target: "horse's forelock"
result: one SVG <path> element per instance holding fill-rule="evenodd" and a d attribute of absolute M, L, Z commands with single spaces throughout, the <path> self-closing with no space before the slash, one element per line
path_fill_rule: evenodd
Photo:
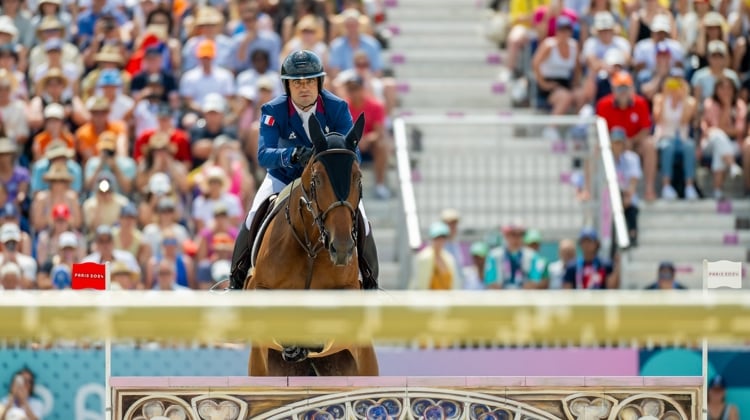
<path fill-rule="evenodd" d="M 342 135 L 334 132 L 327 135 L 326 140 L 328 145 L 328 149 L 347 149 L 346 142 L 346 138 Z"/>

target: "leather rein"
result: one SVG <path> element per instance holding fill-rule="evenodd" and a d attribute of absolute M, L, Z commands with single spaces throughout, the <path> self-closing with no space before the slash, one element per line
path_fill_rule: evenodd
<path fill-rule="evenodd" d="M 309 290 L 311 286 L 314 261 L 321 250 L 328 249 L 330 242 L 330 234 L 325 226 L 325 221 L 331 211 L 339 207 L 345 207 L 349 210 L 352 221 L 352 237 L 356 244 L 357 238 L 356 207 L 347 200 L 338 200 L 332 203 L 323 212 L 317 200 L 316 180 L 313 176 L 310 183 L 309 192 L 301 182 L 300 187 L 302 194 L 299 205 L 297 208 L 300 220 L 303 220 L 303 208 L 307 210 L 313 218 L 313 222 L 317 227 L 320 234 L 318 242 L 314 242 L 309 236 L 306 229 L 301 230 L 304 235 L 300 236 L 292 222 L 290 212 L 291 199 L 287 201 L 285 208 L 285 217 L 295 239 L 307 255 L 307 273 L 305 281 L 305 290 Z M 314 155 L 310 164 L 314 163 L 320 157 L 333 154 L 350 154 L 354 156 L 356 162 L 356 153 L 350 150 L 337 148 L 323 151 Z M 359 189 L 360 199 L 362 194 L 361 183 Z"/>

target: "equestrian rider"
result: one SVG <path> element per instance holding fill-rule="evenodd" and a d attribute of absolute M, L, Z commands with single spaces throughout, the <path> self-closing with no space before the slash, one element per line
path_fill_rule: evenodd
<path fill-rule="evenodd" d="M 258 209 L 269 197 L 282 191 L 285 186 L 300 177 L 313 152 L 308 123 L 310 116 L 314 113 L 326 133 L 335 132 L 345 134 L 352 128 L 353 122 L 346 102 L 323 88 L 325 74 L 321 60 L 313 51 L 301 50 L 290 54 L 282 64 L 281 74 L 286 94 L 281 95 L 262 106 L 261 111 L 258 157 L 259 164 L 267 169 L 267 174 L 257 191 L 248 215 L 238 234 L 233 255 L 230 289 L 242 289 L 251 264 L 250 260 L 254 238 L 250 238 L 249 230 Z M 364 232 L 358 232 L 358 240 L 364 240 L 363 251 L 359 257 L 360 270 L 365 288 L 375 288 L 377 284 L 378 263 L 374 240 L 360 199 L 359 212 L 364 222 Z"/>

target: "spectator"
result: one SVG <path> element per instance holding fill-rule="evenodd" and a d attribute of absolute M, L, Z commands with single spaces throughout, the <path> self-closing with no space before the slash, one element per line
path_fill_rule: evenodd
<path fill-rule="evenodd" d="M 587 11 L 583 14 L 578 14 L 580 18 L 580 42 L 585 45 L 590 36 L 596 36 L 599 29 L 597 27 L 597 16 L 601 22 L 605 19 L 607 23 L 607 26 L 611 26 L 613 30 L 616 29 L 618 34 L 624 33 L 627 25 L 620 13 L 616 8 L 612 8 L 609 0 L 591 0 Z M 626 38 L 623 38 L 629 47 L 631 45 L 630 41 Z M 613 19 L 609 25 L 609 17 Z M 610 16 L 606 18 L 604 18 L 606 14 Z"/>
<path fill-rule="evenodd" d="M 691 81 L 696 99 L 702 104 L 705 100 L 714 96 L 714 88 L 718 79 L 724 77 L 729 78 L 734 84 L 736 90 L 739 91 L 740 85 L 739 79 L 735 71 L 729 68 L 729 52 L 724 41 L 719 40 L 715 40 L 708 43 L 707 49 L 708 55 L 708 66 L 701 68 L 695 72 Z"/>
<path fill-rule="evenodd" d="M 669 76 L 664 82 L 660 92 L 654 96 L 653 113 L 655 126 L 653 138 L 660 151 L 660 166 L 662 178 L 661 199 L 672 200 L 678 197 L 677 192 L 672 185 L 675 158 L 679 153 L 682 157 L 682 167 L 684 174 L 685 189 L 684 194 L 686 199 L 691 200 L 699 199 L 695 184 L 695 144 L 690 135 L 691 125 L 697 112 L 697 101 L 689 94 L 689 87 L 684 77 L 684 71 L 679 68 L 673 68 Z"/>
<path fill-rule="evenodd" d="M 33 44 L 35 36 L 33 27 L 27 10 L 21 0 L 2 0 L 2 14 L 11 19 L 18 32 L 18 40 L 26 49 L 30 48 Z"/>
<path fill-rule="evenodd" d="M 68 246 L 72 247 L 77 251 L 75 254 L 77 262 L 85 256 L 86 242 L 84 237 L 73 226 L 71 222 L 71 209 L 65 204 L 58 204 L 51 210 L 53 222 L 47 229 L 38 232 L 36 247 L 36 260 L 40 263 L 50 260 L 59 250 Z"/>
<path fill-rule="evenodd" d="M 543 270 L 539 270 L 533 265 L 537 254 L 533 250 L 523 246 L 523 239 L 526 229 L 522 224 L 515 222 L 503 227 L 504 245 L 491 249 L 488 255 L 484 271 L 484 281 L 487 288 L 494 289 L 507 289 L 536 288 L 535 283 L 542 281 Z"/>
<path fill-rule="evenodd" d="M 0 208 L 0 226 L 7 223 L 14 224 L 18 226 L 22 226 L 22 217 L 18 208 L 14 203 L 8 202 Z M 30 235 L 26 232 L 22 230 L 21 233 L 21 239 L 18 248 L 20 252 L 26 255 L 31 255 L 32 251 L 32 240 Z"/>
<path fill-rule="evenodd" d="M 18 145 L 25 145 L 29 137 L 29 128 L 26 119 L 26 107 L 23 101 L 17 98 L 14 98 L 12 93 L 18 88 L 18 84 L 13 73 L 5 69 L 0 69 L 0 126 L 5 136 Z"/>
<path fill-rule="evenodd" d="M 739 420 L 740 418 L 739 412 L 737 408 L 734 404 L 727 402 L 726 397 L 726 383 L 722 376 L 716 375 L 711 380 L 708 385 L 708 418 L 711 420 Z"/>
<path fill-rule="evenodd" d="M 196 14 L 194 35 L 188 39 L 182 51 L 182 70 L 186 72 L 197 67 L 201 58 L 197 53 L 201 43 L 205 45 L 204 41 L 209 41 L 214 47 L 214 52 L 215 64 L 226 69 L 231 69 L 232 46 L 232 40 L 222 33 L 223 17 L 219 11 L 212 7 L 205 6 L 198 9 Z"/>
<path fill-rule="evenodd" d="M 59 39 L 63 40 L 62 51 L 62 63 L 73 63 L 82 75 L 84 68 L 81 53 L 77 47 L 72 43 L 66 41 L 65 27 L 61 20 L 54 16 L 47 16 L 42 18 L 37 28 L 37 35 L 38 41 L 37 45 L 31 48 L 28 59 L 28 69 L 30 74 L 34 74 L 37 68 L 45 62 L 47 57 L 45 47 L 47 41 L 53 39 Z"/>
<path fill-rule="evenodd" d="M 678 9 L 677 21 L 678 37 L 685 51 L 694 51 L 700 30 L 695 30 L 700 27 L 703 19 L 707 13 L 711 11 L 712 6 L 709 0 L 694 0 L 686 5 L 679 1 L 677 5 Z M 692 10 L 690 8 L 692 2 Z"/>
<path fill-rule="evenodd" d="M 607 11 L 597 12 L 593 19 L 591 28 L 592 32 L 592 36 L 587 38 L 583 45 L 581 53 L 581 63 L 586 66 L 587 73 L 584 87 L 585 91 L 584 95 L 586 100 L 589 101 L 595 97 L 596 84 L 601 72 L 608 70 L 608 66 L 605 60 L 608 52 L 614 50 L 622 52 L 623 56 L 630 57 L 631 44 L 622 36 L 616 35 L 617 23 L 613 14 Z M 626 60 L 620 64 L 627 64 Z"/>
<path fill-rule="evenodd" d="M 297 50 L 309 50 L 315 52 L 321 59 L 324 63 L 324 65 L 328 63 L 328 45 L 324 42 L 325 38 L 325 31 L 321 19 L 317 16 L 313 14 L 306 14 L 297 21 L 294 31 L 294 36 L 286 42 L 281 53 L 281 57 L 285 57 L 290 53 Z"/>
<path fill-rule="evenodd" d="M 684 286 L 675 279 L 676 270 L 674 264 L 671 262 L 660 262 L 658 269 L 658 276 L 657 281 L 646 287 L 647 290 L 662 290 L 683 289 L 687 288 Z"/>
<path fill-rule="evenodd" d="M 24 254 L 20 251 L 19 246 L 21 239 L 21 231 L 18 225 L 11 223 L 4 223 L 0 228 L 0 244 L 2 244 L 2 254 L 0 254 L 0 266 L 10 263 L 15 263 L 21 268 L 21 288 L 28 289 L 32 288 L 36 279 L 37 264 L 35 260 L 29 255 Z"/>
<path fill-rule="evenodd" d="M 235 93 L 235 86 L 234 77 L 230 71 L 219 66 L 215 61 L 217 52 L 215 42 L 209 39 L 204 39 L 198 43 L 195 49 L 195 56 L 199 61 L 199 65 L 183 73 L 179 86 L 180 95 L 186 108 L 196 113 L 200 112 L 207 96 L 213 92 L 230 99 Z"/>
<path fill-rule="evenodd" d="M 458 227 L 460 222 L 460 214 L 456 209 L 450 208 L 446 208 L 441 212 L 440 217 L 441 221 L 449 227 L 450 233 L 448 238 L 444 245 L 444 249 L 453 256 L 455 262 L 458 270 L 458 275 L 462 282 L 463 280 L 463 275 L 462 268 L 467 265 L 464 261 L 465 260 L 458 237 L 459 231 Z"/>
<path fill-rule="evenodd" d="M 87 74 L 81 83 L 81 98 L 86 102 L 90 97 L 101 95 L 97 88 L 101 72 L 108 70 L 113 70 L 119 72 L 121 76 L 122 82 L 121 90 L 125 93 L 129 93 L 130 89 L 131 75 L 121 68 L 124 66 L 123 49 L 116 45 L 109 44 L 103 46 L 94 56 L 96 67 Z"/>
<path fill-rule="evenodd" d="M 117 226 L 113 227 L 113 236 L 115 248 L 124 250 L 129 252 L 136 257 L 139 265 L 146 266 L 151 254 L 151 250 L 141 232 L 138 228 L 138 213 L 137 209 L 131 202 L 121 208 L 119 220 Z"/>
<path fill-rule="evenodd" d="M 36 8 L 36 11 L 31 18 L 31 27 L 36 28 L 35 41 L 38 43 L 42 40 L 38 33 L 40 30 L 39 28 L 42 22 L 47 18 L 54 18 L 59 21 L 62 28 L 70 28 L 68 32 L 73 32 L 74 30 L 73 22 L 71 14 L 66 10 L 62 3 L 62 0 L 40 0 Z M 68 40 L 71 38 L 71 34 L 66 34 L 64 39 Z M 30 6 L 28 2 L 26 6 Z"/>
<path fill-rule="evenodd" d="M 530 276 L 536 280 L 533 283 L 529 284 L 530 288 L 543 289 L 547 289 L 549 286 L 549 282 L 548 261 L 540 253 L 542 241 L 541 233 L 535 229 L 530 229 L 525 232 L 524 239 L 524 245 L 535 252 L 535 254 L 531 264 L 532 270 L 536 275 Z"/>
<path fill-rule="evenodd" d="M 75 153 L 64 140 L 54 140 L 47 145 L 43 157 L 35 162 L 32 167 L 30 187 L 32 197 L 40 191 L 49 189 L 49 185 L 44 179 L 44 175 L 49 171 L 50 167 L 56 164 L 65 165 L 72 178 L 71 189 L 76 192 L 82 192 L 83 181 L 82 170 L 80 166 L 74 158 Z"/>
<path fill-rule="evenodd" d="M 46 54 L 46 60 L 34 69 L 32 80 L 35 87 L 43 77 L 52 69 L 57 69 L 62 73 L 66 80 L 66 87 L 62 94 L 66 97 L 72 97 L 74 93 L 78 91 L 78 81 L 81 74 L 79 68 L 73 62 L 62 62 L 63 56 L 62 54 L 63 42 L 61 38 L 51 38 L 44 42 L 44 50 Z"/>
<path fill-rule="evenodd" d="M 198 234 L 198 250 L 196 258 L 199 264 L 209 264 L 217 259 L 217 255 L 218 251 L 215 245 L 223 242 L 216 238 L 227 237 L 230 245 L 230 252 L 238 234 L 238 230 L 235 224 L 230 223 L 230 218 L 228 217 L 229 209 L 222 203 L 213 207 L 213 221 L 201 229 Z"/>
<path fill-rule="evenodd" d="M 375 179 L 375 196 L 380 199 L 387 199 L 391 197 L 391 192 L 385 184 L 386 171 L 391 148 L 387 138 L 385 128 L 386 110 L 382 103 L 367 93 L 364 87 L 364 79 L 355 73 L 345 84 L 347 93 L 347 100 L 352 118 L 356 119 L 362 113 L 365 117 L 365 125 L 362 137 L 358 144 L 359 149 L 362 156 L 362 162 L 372 161 L 374 165 Z"/>
<path fill-rule="evenodd" d="M 53 244 L 55 245 L 53 252 L 48 254 L 48 258 L 54 265 L 52 272 L 53 282 L 56 288 L 66 288 L 70 287 L 70 272 L 73 264 L 83 261 L 86 255 L 86 240 L 79 233 L 72 231 L 67 231 L 59 234 Z M 66 274 L 67 279 L 54 279 L 54 275 L 59 275 L 60 271 Z"/>
<path fill-rule="evenodd" d="M 93 231 L 97 226 L 104 225 L 110 226 L 115 224 L 119 218 L 122 208 L 128 204 L 129 200 L 124 196 L 114 191 L 113 188 L 115 181 L 111 175 L 105 173 L 101 173 L 96 177 L 94 193 L 89 198 L 84 201 L 83 206 L 84 219 L 86 227 L 89 231 Z"/>
<path fill-rule="evenodd" d="M 220 166 L 213 166 L 206 170 L 201 187 L 201 194 L 193 202 L 192 214 L 193 216 L 193 223 L 197 231 L 201 230 L 205 227 L 213 222 L 214 207 L 222 206 L 228 209 L 228 214 L 232 225 L 238 225 L 243 215 L 243 206 L 238 197 L 228 192 L 229 180 L 225 171 Z"/>
<path fill-rule="evenodd" d="M 173 230 L 166 230 L 163 234 L 159 252 L 155 252 L 154 256 L 150 259 L 146 273 L 145 285 L 148 290 L 154 287 L 164 287 L 160 278 L 163 274 L 165 265 L 171 266 L 172 270 L 170 274 L 174 276 L 174 283 L 182 288 L 198 289 L 195 279 L 195 267 L 192 258 L 181 252 L 180 247 L 181 243 Z"/>
<path fill-rule="evenodd" d="M 723 16 L 719 12 L 712 11 L 705 14 L 698 26 L 698 34 L 693 51 L 695 56 L 698 60 L 698 64 L 697 68 L 702 68 L 710 65 L 710 61 L 707 57 L 712 53 L 708 50 L 708 46 L 714 41 L 719 41 L 726 44 L 729 41 L 728 36 L 728 26 Z"/>
<path fill-rule="evenodd" d="M 77 36 L 77 44 L 82 45 L 86 42 L 91 42 L 95 40 L 97 35 L 101 35 L 101 33 L 111 29 L 119 27 L 126 23 L 127 19 L 117 8 L 113 7 L 105 0 L 91 0 L 91 6 L 78 15 L 77 22 L 78 31 Z"/>
<path fill-rule="evenodd" d="M 610 130 L 617 126 L 623 128 L 627 137 L 627 148 L 636 151 L 643 161 L 645 176 L 645 199 L 649 201 L 656 198 L 655 187 L 655 181 L 657 166 L 657 158 L 655 145 L 650 136 L 652 121 L 648 103 L 643 97 L 635 93 L 632 78 L 627 72 L 622 71 L 613 75 L 611 81 L 613 92 L 599 100 L 596 105 L 596 114 L 606 120 Z"/>
<path fill-rule="evenodd" d="M 93 262 L 102 264 L 108 262 L 113 263 L 119 261 L 127 264 L 129 268 L 135 272 L 140 273 L 140 268 L 135 258 L 130 252 L 115 248 L 112 226 L 102 224 L 91 230 L 94 232 L 94 251 L 84 258 L 82 262 Z"/>
<path fill-rule="evenodd" d="M 649 39 L 654 33 L 663 30 L 673 36 L 677 36 L 674 31 L 673 18 L 670 12 L 661 4 L 659 0 L 646 0 L 640 3 L 645 7 L 638 8 L 635 12 L 630 15 L 630 21 L 628 27 L 628 37 L 632 46 L 642 41 Z"/>
<path fill-rule="evenodd" d="M 173 189 L 172 182 L 166 173 L 156 172 L 149 177 L 145 186 L 139 190 L 143 196 L 138 208 L 139 226 L 145 226 L 156 221 L 157 205 L 161 198 L 170 198 L 175 202 L 180 199 L 177 194 Z"/>
<path fill-rule="evenodd" d="M 610 133 L 610 137 L 612 152 L 615 163 L 615 168 L 622 198 L 622 204 L 629 238 L 631 246 L 637 246 L 637 220 L 639 209 L 639 201 L 637 193 L 637 186 L 642 176 L 640 160 L 637 154 L 627 149 L 626 143 L 627 137 L 625 130 L 620 127 L 613 127 Z"/>
<path fill-rule="evenodd" d="M 38 266 L 38 267 L 36 282 L 37 290 L 54 290 L 54 284 L 51 275 L 54 265 L 52 261 L 47 261 Z"/>
<path fill-rule="evenodd" d="M 145 149 L 144 158 L 140 160 L 136 177 L 136 185 L 141 191 L 155 173 L 166 173 L 172 181 L 179 192 L 183 192 L 187 191 L 187 169 L 183 163 L 175 160 L 175 151 L 178 150 L 174 143 L 170 141 L 169 135 L 164 132 L 156 132 L 151 134 Z M 173 134 L 173 138 L 182 133 Z"/>
<path fill-rule="evenodd" d="M 129 143 L 127 135 L 127 128 L 122 121 L 114 120 L 110 118 L 111 109 L 111 104 L 109 100 L 101 95 L 90 100 L 87 107 L 91 113 L 91 120 L 82 126 L 76 131 L 75 136 L 77 140 L 77 151 L 81 159 L 81 163 L 85 166 L 87 161 L 91 158 L 98 155 L 99 151 L 97 147 L 101 135 L 106 132 L 110 132 L 115 136 L 116 150 L 117 155 L 124 156 L 129 156 Z"/>
<path fill-rule="evenodd" d="M 177 291 L 188 290 L 190 289 L 177 283 L 178 277 L 173 262 L 169 260 L 165 259 L 160 261 L 159 261 L 156 267 L 155 274 L 156 282 L 154 288 L 161 291 Z"/>
<path fill-rule="evenodd" d="M 211 155 L 207 161 L 202 165 L 191 173 L 192 180 L 195 185 L 201 185 L 204 181 L 210 168 L 215 167 L 219 167 L 223 169 L 228 178 L 228 192 L 238 198 L 241 203 L 251 203 L 254 196 L 256 186 L 254 178 L 247 175 L 249 171 L 248 163 L 239 151 L 239 146 L 237 141 L 224 135 L 222 135 L 214 139 Z"/>
<path fill-rule="evenodd" d="M 577 22 L 576 12 L 566 7 L 563 0 L 551 0 L 546 4 L 541 5 L 535 9 L 533 17 L 533 24 L 536 31 L 536 39 L 541 41 L 549 37 L 555 36 L 557 28 L 557 21 L 560 17 L 564 17 L 574 23 Z"/>
<path fill-rule="evenodd" d="M 156 222 L 150 223 L 143 228 L 143 234 L 152 251 L 154 258 L 160 258 L 160 254 L 162 247 L 162 243 L 164 232 L 170 231 L 176 237 L 179 244 L 183 244 L 191 237 L 185 227 L 177 223 L 177 206 L 174 200 L 169 197 L 162 197 L 158 199 L 156 206 Z"/>
<path fill-rule="evenodd" d="M 16 159 L 17 149 L 16 144 L 7 138 L 0 138 L 0 180 L 4 185 L 7 196 L 7 202 L 22 204 L 28 196 L 30 179 L 28 170 L 16 163 Z"/>
<path fill-rule="evenodd" d="M 548 268 L 549 278 L 549 289 L 559 289 L 563 288 L 563 282 L 566 268 L 576 260 L 576 245 L 572 240 L 564 239 L 558 243 L 558 260 L 555 261 L 549 264 Z"/>
<path fill-rule="evenodd" d="M 116 155 L 117 139 L 115 133 L 108 131 L 104 131 L 99 137 L 97 144 L 98 155 L 92 157 L 86 162 L 85 173 L 85 191 L 90 191 L 94 189 L 94 184 L 102 175 L 106 175 L 108 179 L 112 180 L 112 187 L 114 192 L 126 195 L 131 193 L 136 175 L 136 165 L 132 158 L 128 156 Z"/>
<path fill-rule="evenodd" d="M 0 402 L 5 408 L 0 417 L 5 420 L 18 419 L 37 420 L 41 420 L 44 409 L 41 401 L 34 396 L 34 375 L 26 368 L 13 374 L 12 382 L 9 386 L 9 395 Z"/>
<path fill-rule="evenodd" d="M 79 194 L 71 188 L 72 176 L 63 162 L 56 162 L 55 165 L 51 165 L 48 172 L 44 175 L 43 180 L 49 184 L 49 190 L 39 191 L 32 199 L 30 214 L 30 220 L 33 231 L 39 232 L 50 227 L 50 221 L 53 220 L 51 212 L 58 205 L 65 205 L 70 209 L 71 215 L 70 223 L 75 228 L 79 228 L 82 223 L 82 219 L 79 201 Z"/>
<path fill-rule="evenodd" d="M 177 160 L 188 167 L 192 167 L 192 159 L 190 147 L 190 139 L 188 133 L 175 127 L 172 116 L 172 111 L 167 103 L 161 103 L 156 106 L 156 128 L 152 129 L 147 129 L 137 138 L 133 147 L 133 156 L 137 163 L 141 163 L 143 156 L 147 155 L 150 150 L 150 144 L 160 144 L 163 142 L 162 135 L 167 138 L 171 152 Z M 158 132 L 160 137 L 154 138 Z"/>
<path fill-rule="evenodd" d="M 133 271 L 127 264 L 121 261 L 116 261 L 112 266 L 110 273 L 111 278 L 110 289 L 113 290 L 138 290 L 143 289 L 143 285 L 141 281 L 138 273 Z"/>
<path fill-rule="evenodd" d="M 385 105 L 387 115 L 391 115 L 392 111 L 397 107 L 398 101 L 395 80 L 391 77 L 380 77 L 374 74 L 368 55 L 364 50 L 357 50 L 354 54 L 354 68 L 347 70 L 341 72 L 334 81 L 334 87 L 339 88 L 348 80 L 352 79 L 352 72 L 364 80 L 364 87 L 367 92 Z M 390 122 L 386 121 L 387 128 L 390 128 Z M 346 96 L 344 91 L 340 96 Z"/>
<path fill-rule="evenodd" d="M 13 43 L 0 43 L 0 69 L 7 71 L 12 75 L 16 83 L 16 87 L 12 91 L 10 96 L 14 99 L 18 99 L 23 101 L 27 101 L 29 96 L 29 91 L 25 74 L 18 69 L 20 63 L 19 60 L 20 59 L 18 51 L 19 47 Z"/>
<path fill-rule="evenodd" d="M 335 78 L 337 74 L 341 71 L 350 69 L 354 67 L 354 52 L 361 49 L 368 55 L 373 72 L 378 76 L 382 75 L 383 66 L 381 56 L 381 47 L 377 40 L 371 36 L 360 31 L 360 18 L 361 14 L 355 9 L 350 8 L 345 10 L 341 13 L 345 34 L 335 39 L 331 42 L 329 63 L 328 69 L 331 77 Z"/>
<path fill-rule="evenodd" d="M 269 64 L 270 69 L 275 70 L 280 69 L 280 64 L 279 59 L 286 57 L 281 55 L 281 40 L 279 35 L 262 27 L 258 21 L 259 7 L 258 2 L 250 0 L 239 1 L 238 10 L 241 21 L 241 25 L 238 32 L 235 33 L 232 38 L 234 45 L 232 52 L 234 59 L 231 64 L 231 70 L 239 73 L 242 70 L 252 67 L 252 63 L 250 61 L 254 51 L 261 50 L 265 50 L 268 54 L 270 59 Z"/>
<path fill-rule="evenodd" d="M 101 96 L 105 98 L 110 104 L 110 112 L 107 118 L 112 121 L 123 121 L 128 120 L 136 102 L 129 96 L 122 92 L 123 81 L 120 71 L 115 69 L 106 69 L 99 73 L 99 78 L 97 82 L 97 88 L 100 89 Z M 91 97 L 87 100 L 86 104 L 89 109 L 93 106 L 97 98 Z"/>
<path fill-rule="evenodd" d="M 702 156 L 711 157 L 711 168 L 713 175 L 714 198 L 720 200 L 724 199 L 723 184 L 727 171 L 731 177 L 739 177 L 743 175 L 742 169 L 736 164 L 735 159 L 741 154 L 740 143 L 747 134 L 746 105 L 744 101 L 739 98 L 737 89 L 733 81 L 725 76 L 721 76 L 717 79 L 713 96 L 705 100 L 703 114 L 701 122 L 702 137 L 699 151 Z"/>
<path fill-rule="evenodd" d="M 506 39 L 507 62 L 512 64 L 514 73 L 516 77 L 523 77 L 522 60 L 519 59 L 522 52 L 529 44 L 531 40 L 536 39 L 537 34 L 533 26 L 534 11 L 546 3 L 546 1 L 539 0 L 521 1 L 509 2 L 509 15 L 511 27 Z"/>
<path fill-rule="evenodd" d="M 51 103 L 44 108 L 44 123 L 42 131 L 35 136 L 33 140 L 32 149 L 34 160 L 36 161 L 46 154 L 46 150 L 49 145 L 53 143 L 60 142 L 64 143 L 66 148 L 74 148 L 76 143 L 74 136 L 69 131 L 64 122 L 65 118 L 65 109 L 63 105 L 56 103 Z"/>
<path fill-rule="evenodd" d="M 273 83 L 273 95 L 276 96 L 283 93 L 283 88 L 281 81 L 277 72 L 270 68 L 270 61 L 269 52 L 263 49 L 258 49 L 252 52 L 251 59 L 252 67 L 248 68 L 237 75 L 237 83 L 238 89 L 244 86 L 251 86 L 257 88 L 261 78 L 268 79 Z"/>
<path fill-rule="evenodd" d="M 573 30 L 573 21 L 567 17 L 563 16 L 556 19 L 556 35 L 544 39 L 540 44 L 534 56 L 532 64 L 539 91 L 538 101 L 542 107 L 550 106 L 552 115 L 562 115 L 570 112 L 571 108 L 575 106 L 576 111 L 580 106 L 582 101 L 582 91 L 578 87 L 579 68 L 578 55 L 578 43 L 572 38 Z M 561 138 L 553 126 L 548 126 L 545 130 L 545 138 L 556 140 Z"/>
<path fill-rule="evenodd" d="M 653 97 L 662 87 L 665 81 L 669 76 L 671 71 L 680 67 L 673 67 L 670 48 L 663 42 L 661 42 L 656 45 L 656 52 L 655 67 L 652 74 L 650 76 L 650 80 L 642 80 L 639 90 L 642 96 L 649 101 L 653 101 Z"/>
<path fill-rule="evenodd" d="M 170 126 L 173 125 L 171 121 L 173 119 L 175 112 L 170 104 L 164 101 L 164 87 L 161 85 L 167 81 L 158 74 L 153 74 L 149 76 L 146 87 L 139 91 L 137 98 L 140 98 L 134 107 L 132 116 L 136 141 L 140 140 L 146 131 L 156 131 L 159 127 L 159 115 L 163 113 L 163 118 L 168 119 Z"/>
<path fill-rule="evenodd" d="M 0 290 L 19 290 L 24 289 L 24 283 L 21 268 L 14 262 L 5 262 L 0 269 Z"/>
<path fill-rule="evenodd" d="M 576 258 L 575 261 L 567 266 L 563 279 L 563 288 L 568 289 L 618 289 L 618 277 L 610 262 L 598 256 L 600 244 L 598 234 L 594 229 L 583 229 L 579 237 L 579 245 L 581 249 L 581 255 Z"/>
<path fill-rule="evenodd" d="M 155 46 L 145 50 L 143 62 L 142 66 L 133 78 L 131 85 L 131 92 L 134 99 L 138 101 L 148 98 L 152 98 L 153 102 L 168 102 L 172 108 L 176 108 L 179 102 L 179 97 L 177 80 L 174 75 L 163 68 L 163 57 L 161 49 Z"/>
<path fill-rule="evenodd" d="M 236 130 L 226 123 L 226 113 L 228 112 L 226 100 L 219 94 L 212 93 L 206 96 L 202 106 L 202 119 L 198 121 L 192 129 L 190 137 L 191 143 L 192 167 L 197 167 L 203 164 L 209 157 L 213 147 L 212 143 L 218 136 L 225 135 L 235 139 L 237 136 Z"/>
<path fill-rule="evenodd" d="M 659 13 L 654 16 L 650 25 L 650 32 L 649 37 L 640 40 L 634 44 L 633 55 L 633 63 L 635 67 L 636 80 L 640 83 L 650 80 L 656 72 L 656 64 L 657 54 L 664 54 L 669 53 L 671 66 L 683 66 L 685 57 L 685 53 L 680 43 L 674 39 L 670 38 L 673 26 L 671 22 L 671 15 Z M 653 2 L 657 2 L 657 0 L 647 0 Z"/>
<path fill-rule="evenodd" d="M 459 278 L 457 264 L 452 255 L 444 249 L 450 234 L 450 229 L 444 222 L 435 222 L 430 226 L 429 233 L 431 243 L 417 254 L 415 258 L 414 276 L 409 287 L 414 290 L 442 290 L 461 289 L 462 285 Z"/>
<path fill-rule="evenodd" d="M 463 273 L 465 287 L 472 290 L 479 289 L 484 289 L 484 269 L 486 262 L 486 258 L 489 252 L 489 246 L 484 242 L 479 241 L 471 244 L 469 252 L 472 260 L 470 265 L 466 267 L 463 267 Z"/>

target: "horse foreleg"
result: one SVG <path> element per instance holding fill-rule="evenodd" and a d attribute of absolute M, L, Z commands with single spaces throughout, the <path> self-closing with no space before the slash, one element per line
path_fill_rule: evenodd
<path fill-rule="evenodd" d="M 248 372 L 249 376 L 269 376 L 268 369 L 268 347 L 262 347 L 252 346 L 249 357 L 248 366 Z"/>
<path fill-rule="evenodd" d="M 281 377 L 288 376 L 316 376 L 316 372 L 311 365 L 311 359 L 306 359 L 299 362 L 288 362 L 283 359 L 281 352 L 269 349 L 267 351 L 268 371 L 267 376 Z"/>
<path fill-rule="evenodd" d="M 318 376 L 358 376 L 357 363 L 352 353 L 348 350 L 343 350 L 329 356 L 309 359 L 313 365 Z"/>

